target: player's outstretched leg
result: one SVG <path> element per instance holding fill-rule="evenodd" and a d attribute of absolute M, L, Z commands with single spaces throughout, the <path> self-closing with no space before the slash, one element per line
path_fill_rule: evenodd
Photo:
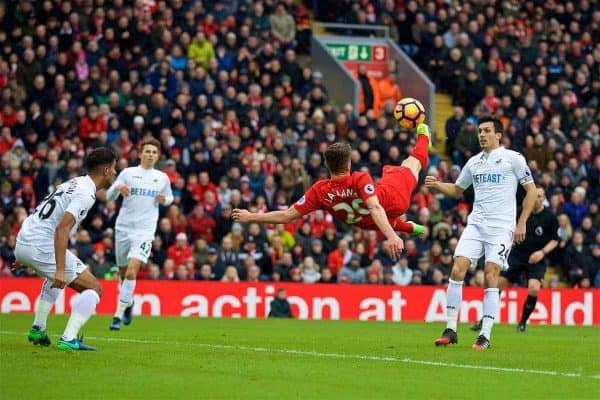
<path fill-rule="evenodd" d="M 46 331 L 46 327 L 47 319 L 51 309 L 63 289 L 53 288 L 51 287 L 52 281 L 47 278 L 43 282 L 40 296 L 35 313 L 35 317 L 33 325 L 27 336 L 29 342 L 35 345 L 46 346 L 50 345 L 51 341 Z"/>
<path fill-rule="evenodd" d="M 433 148 L 429 126 L 426 124 L 422 123 L 417 126 L 417 134 L 418 136 L 417 141 L 420 136 L 422 136 L 427 137 L 428 141 L 428 146 L 427 148 L 430 152 Z M 423 167 L 424 167 L 428 164 L 424 162 Z"/>
<path fill-rule="evenodd" d="M 425 227 L 416 223 L 412 221 L 405 221 L 400 218 L 398 218 L 393 222 L 392 226 L 395 231 L 407 233 L 413 235 L 419 235 L 425 233 Z"/>
<path fill-rule="evenodd" d="M 71 351 L 75 350 L 84 351 L 96 350 L 96 348 L 84 344 L 82 338 L 78 336 L 81 327 L 87 322 L 94 312 L 102 294 L 102 289 L 99 282 L 91 273 L 89 269 L 85 269 L 69 286 L 81 294 L 73 306 L 71 315 L 64 332 L 58 343 L 57 348 L 63 351 Z"/>
<path fill-rule="evenodd" d="M 416 180 L 418 181 L 419 177 L 419 172 L 423 169 L 427 167 L 429 160 L 429 151 L 432 147 L 430 137 L 429 127 L 425 124 L 419 124 L 417 128 L 417 142 L 409 157 L 403 161 L 401 165 L 410 169 Z"/>
<path fill-rule="evenodd" d="M 462 294 L 464 279 L 466 272 L 471 264 L 471 260 L 469 258 L 462 256 L 457 256 L 452 269 L 447 290 L 446 312 L 447 324 L 442 336 L 435 341 L 435 346 L 444 346 L 450 344 L 454 344 L 458 342 L 457 331 L 457 322 L 458 314 L 462 300 Z"/>

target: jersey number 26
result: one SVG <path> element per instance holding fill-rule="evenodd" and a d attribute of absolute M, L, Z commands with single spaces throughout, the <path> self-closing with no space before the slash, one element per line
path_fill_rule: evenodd
<path fill-rule="evenodd" d="M 63 195 L 64 192 L 59 192 L 56 190 L 43 199 L 43 205 L 39 209 L 38 215 L 40 219 L 44 220 L 50 217 L 54 210 L 56 206 L 56 201 L 55 197 L 59 197 Z"/>

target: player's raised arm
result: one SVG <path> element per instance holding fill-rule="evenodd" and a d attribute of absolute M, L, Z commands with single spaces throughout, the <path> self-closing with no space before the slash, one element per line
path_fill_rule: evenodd
<path fill-rule="evenodd" d="M 381 205 L 376 195 L 368 198 L 365 203 L 374 221 L 377 226 L 385 236 L 388 241 L 389 246 L 388 249 L 389 254 L 392 259 L 397 259 L 404 248 L 402 239 L 396 234 L 387 217 L 385 210 Z"/>
<path fill-rule="evenodd" d="M 460 198 L 465 190 L 461 187 L 454 183 L 447 183 L 439 181 L 437 177 L 431 176 L 427 176 L 425 179 L 425 187 L 435 190 L 447 196 L 454 198 Z"/>
<path fill-rule="evenodd" d="M 303 215 L 292 206 L 286 210 L 280 211 L 275 211 L 264 213 L 253 213 L 243 209 L 234 209 L 232 213 L 232 218 L 238 222 L 252 222 L 272 224 L 284 224 L 297 219 Z"/>

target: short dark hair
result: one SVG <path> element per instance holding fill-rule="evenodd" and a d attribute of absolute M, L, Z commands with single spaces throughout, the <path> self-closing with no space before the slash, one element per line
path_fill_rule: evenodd
<path fill-rule="evenodd" d="M 160 153 L 161 149 L 161 144 L 156 138 L 152 137 L 147 137 L 149 138 L 144 139 L 141 144 L 140 150 L 143 151 L 145 146 L 148 145 L 155 146 L 158 150 Z"/>
<path fill-rule="evenodd" d="M 352 150 L 351 146 L 347 143 L 341 142 L 336 142 L 329 146 L 324 153 L 325 164 L 332 174 L 340 174 L 345 172 L 348 162 L 349 162 Z"/>
<path fill-rule="evenodd" d="M 484 116 L 479 119 L 479 126 L 483 123 L 490 122 L 492 122 L 494 127 L 495 132 L 498 133 L 503 134 L 503 126 L 501 122 L 497 119 L 491 116 Z"/>
<path fill-rule="evenodd" d="M 114 152 L 110 149 L 106 147 L 101 147 L 93 150 L 86 156 L 85 163 L 85 167 L 88 172 L 96 172 L 102 167 L 107 165 L 111 165 L 116 159 Z"/>

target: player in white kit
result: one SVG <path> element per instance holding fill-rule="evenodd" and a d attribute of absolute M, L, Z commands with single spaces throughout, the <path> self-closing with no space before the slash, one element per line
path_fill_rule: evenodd
<path fill-rule="evenodd" d="M 54 191 L 41 201 L 35 211 L 24 221 L 17 237 L 15 252 L 17 264 L 33 268 L 40 274 L 46 277 L 44 282 L 35 314 L 34 324 L 28 335 L 29 342 L 45 346 L 51 345 L 46 329 L 47 318 L 51 308 L 66 285 L 81 293 L 73 305 L 71 315 L 64 332 L 57 346 L 59 350 L 95 350 L 95 348 L 85 345 L 78 337 L 79 330 L 93 314 L 102 294 L 101 285 L 84 263 L 67 248 L 70 234 L 75 231 L 96 201 L 96 190 L 109 188 L 116 176 L 114 152 L 106 148 L 99 148 L 92 151 L 87 157 L 85 163 L 87 175 L 72 179 L 58 186 Z"/>
<path fill-rule="evenodd" d="M 464 277 L 472 262 L 476 262 L 480 258 L 485 255 L 485 282 L 482 327 L 479 337 L 472 347 L 476 349 L 489 349 L 492 326 L 498 315 L 499 307 L 499 273 L 508 267 L 507 262 L 513 239 L 518 243 L 524 241 L 527 221 L 532 211 L 536 197 L 536 190 L 531 173 L 523 156 L 518 153 L 500 146 L 502 134 L 502 124 L 492 117 L 485 117 L 480 120 L 478 128 L 479 143 L 483 151 L 468 160 L 455 183 L 443 183 L 431 176 L 426 177 L 425 186 L 451 197 L 459 198 L 470 185 L 474 186 L 475 197 L 473 208 L 455 251 L 455 258 L 447 291 L 447 327 L 440 338 L 435 341 L 437 346 L 457 343 L 457 318 L 461 302 Z M 516 193 L 519 182 L 527 192 L 523 204 L 523 209 L 515 230 L 516 214 Z"/>
<path fill-rule="evenodd" d="M 151 249 L 159 213 L 159 205 L 168 206 L 174 201 L 168 176 L 154 167 L 160 155 L 160 142 L 152 137 L 141 142 L 140 166 L 126 168 L 121 172 L 107 193 L 107 200 L 115 200 L 119 195 L 123 196 L 123 202 L 116 221 L 115 240 L 116 259 L 120 274 L 120 289 L 116 312 L 109 328 L 113 330 L 120 330 L 121 322 L 128 326 L 132 321 L 133 293 L 135 289 L 137 274 L 141 266 L 147 262 Z"/>

